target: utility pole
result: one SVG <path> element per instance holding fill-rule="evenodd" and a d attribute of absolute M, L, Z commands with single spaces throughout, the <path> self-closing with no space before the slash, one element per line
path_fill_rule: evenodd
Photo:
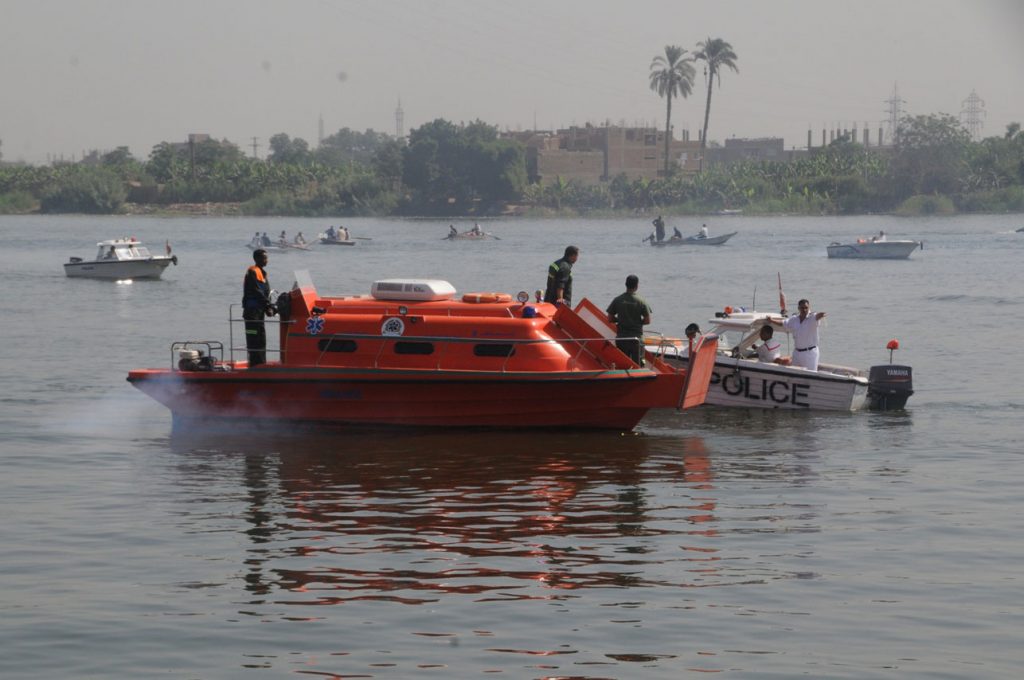
<path fill-rule="evenodd" d="M 884 102 L 888 104 L 887 115 L 889 141 L 890 145 L 894 145 L 897 141 L 897 137 L 900 121 L 904 115 L 903 106 L 907 103 L 898 95 L 898 86 L 895 82 L 892 96 Z"/>
<path fill-rule="evenodd" d="M 258 137 L 254 136 L 252 138 L 252 155 L 254 159 L 258 159 L 258 150 L 257 152 L 259 146 L 258 141 Z"/>
<path fill-rule="evenodd" d="M 976 142 L 981 139 L 981 133 L 983 126 L 983 118 L 987 115 L 985 109 L 985 102 L 977 94 L 973 89 L 971 93 L 962 103 L 962 109 L 960 112 L 960 119 L 968 131 L 970 135 L 971 140 Z"/>

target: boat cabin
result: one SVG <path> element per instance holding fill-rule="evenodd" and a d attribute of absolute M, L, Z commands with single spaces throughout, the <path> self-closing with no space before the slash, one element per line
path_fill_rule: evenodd
<path fill-rule="evenodd" d="M 421 279 L 389 279 L 373 282 L 369 295 L 323 297 L 317 293 L 307 272 L 299 271 L 293 289 L 279 298 L 281 364 L 288 366 L 467 371 L 467 380 L 479 371 L 522 372 L 592 371 L 640 368 L 603 335 L 569 309 L 542 302 L 530 302 L 528 293 L 520 293 L 515 300 L 508 294 L 485 292 L 460 295 L 448 281 Z"/>
<path fill-rule="evenodd" d="M 112 240 L 104 241 L 97 244 L 98 248 L 97 254 L 95 259 L 98 261 L 109 260 L 146 260 L 151 258 L 152 256 L 148 248 L 142 245 L 142 243 L 134 238 Z"/>

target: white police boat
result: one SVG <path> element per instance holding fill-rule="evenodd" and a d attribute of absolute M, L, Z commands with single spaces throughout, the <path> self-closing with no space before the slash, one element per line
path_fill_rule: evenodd
<path fill-rule="evenodd" d="M 63 265 L 67 277 L 74 277 L 113 280 L 146 279 L 158 279 L 170 264 L 177 265 L 178 259 L 176 255 L 171 255 L 169 246 L 167 255 L 154 255 L 138 240 L 133 237 L 98 242 L 98 250 L 95 259 L 87 260 L 77 257 L 72 257 Z"/>
<path fill-rule="evenodd" d="M 901 410 L 912 393 L 912 367 L 892 364 L 875 365 L 867 372 L 856 368 L 821 362 L 817 371 L 795 366 L 760 361 L 751 346 L 759 342 L 759 330 L 772 318 L 781 321 L 783 317 L 779 314 L 739 311 L 728 307 L 710 320 L 710 332 L 719 336 L 719 350 L 705 403 L 713 405 L 752 408 L 802 410 L 856 411 L 865 407 L 875 410 Z M 686 338 L 672 338 L 649 333 L 645 335 L 645 349 L 670 363 L 687 363 L 688 343 Z M 784 346 L 788 330 L 774 324 L 775 336 Z M 892 340 L 889 344 L 890 354 L 898 348 L 898 341 Z"/>

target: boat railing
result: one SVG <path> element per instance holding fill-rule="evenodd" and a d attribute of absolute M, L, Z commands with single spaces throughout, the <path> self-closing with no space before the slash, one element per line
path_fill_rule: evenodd
<path fill-rule="evenodd" d="M 247 346 L 235 346 L 233 336 L 234 327 L 241 322 L 243 328 L 246 321 L 242 316 L 235 317 L 237 308 L 242 306 L 239 304 L 231 304 L 229 307 L 229 357 L 232 364 L 235 362 L 235 351 L 241 352 L 247 356 L 248 350 Z M 281 320 L 280 317 L 268 317 L 263 320 L 263 323 L 268 324 L 286 325 L 293 324 L 294 320 Z M 275 349 L 270 347 L 268 340 L 267 346 L 263 351 L 268 354 L 272 354 L 280 356 L 281 352 L 280 345 Z M 265 335 L 268 339 L 271 334 Z"/>

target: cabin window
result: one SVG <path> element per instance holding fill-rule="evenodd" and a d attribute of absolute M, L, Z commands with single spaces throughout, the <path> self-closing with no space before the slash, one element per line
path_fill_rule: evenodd
<path fill-rule="evenodd" d="M 434 347 L 433 343 L 425 342 L 397 341 L 394 347 L 395 354 L 418 355 L 431 355 L 434 351 Z"/>
<path fill-rule="evenodd" d="M 325 338 L 318 341 L 318 349 L 322 352 L 344 352 L 351 353 L 357 351 L 357 345 L 354 340 L 335 338 Z"/>
<path fill-rule="evenodd" d="M 514 347 L 512 344 L 500 343 L 489 343 L 487 344 L 478 344 L 474 346 L 473 352 L 475 356 L 482 357 L 508 357 L 514 355 Z"/>

